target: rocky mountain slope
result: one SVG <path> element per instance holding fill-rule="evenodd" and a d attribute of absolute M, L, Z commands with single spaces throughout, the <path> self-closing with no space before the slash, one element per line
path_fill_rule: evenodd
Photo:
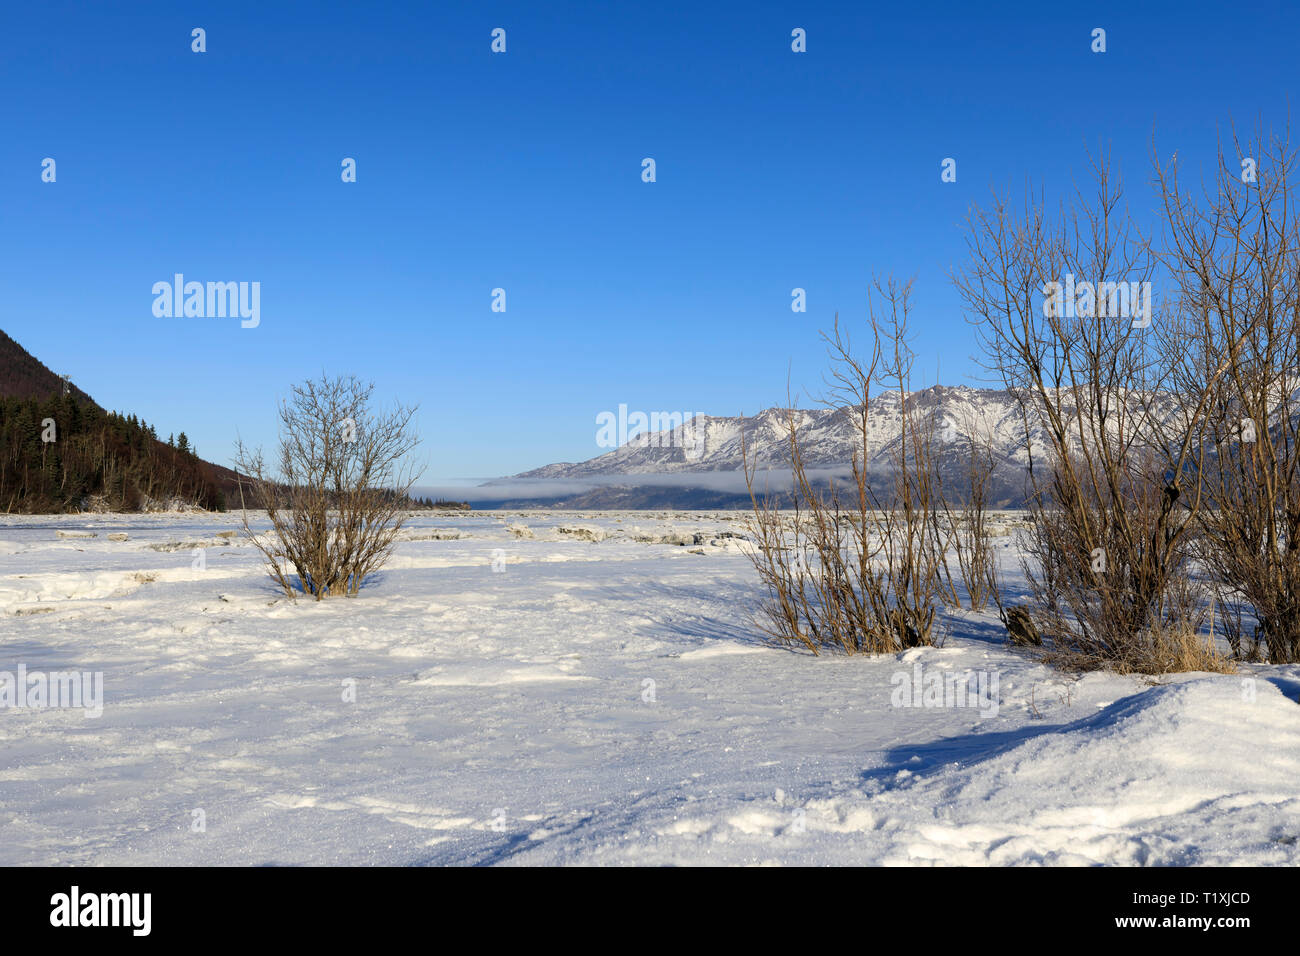
<path fill-rule="evenodd" d="M 750 417 L 698 417 L 670 431 L 639 436 L 621 447 L 584 462 L 551 464 L 501 481 L 512 492 L 498 504 L 591 508 L 744 507 L 750 505 L 742 474 L 742 440 L 772 489 L 788 487 L 788 447 L 784 409 L 770 408 Z M 1024 501 L 1031 446 L 1041 462 L 1045 442 L 1037 425 L 1027 431 L 1014 395 L 1005 390 L 939 385 L 907 394 L 906 407 L 935 422 L 934 448 L 941 481 L 957 497 L 968 484 L 971 441 L 990 445 L 995 461 L 990 496 L 994 507 L 1020 507 Z M 842 412 L 826 409 L 796 410 L 805 465 L 830 474 L 843 473 L 860 443 L 854 424 Z M 898 392 L 874 395 L 869 406 L 869 471 L 887 481 L 900 443 L 900 418 L 904 400 Z M 520 482 L 535 484 L 536 497 L 518 494 Z"/>

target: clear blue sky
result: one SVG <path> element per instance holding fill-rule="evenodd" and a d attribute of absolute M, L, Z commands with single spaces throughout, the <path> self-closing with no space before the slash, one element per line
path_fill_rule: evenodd
<path fill-rule="evenodd" d="M 327 370 L 373 378 L 382 397 L 418 402 L 430 480 L 502 474 L 595 455 L 595 415 L 619 408 L 745 414 L 783 401 L 788 371 L 795 387 L 818 388 L 826 361 L 817 335 L 837 310 L 850 325 L 863 315 L 872 273 L 914 274 L 922 381 L 971 382 L 973 341 L 946 276 L 964 255 L 960 224 L 968 204 L 1031 177 L 1057 189 L 1085 171 L 1086 147 L 1108 142 L 1121 159 L 1134 207 L 1147 206 L 1152 128 L 1163 148 L 1209 149 L 1228 121 L 1283 123 L 1297 75 L 1300 15 L 1292 3 L 1171 3 L 460 3 L 12 3 L 0 35 L 0 328 L 108 407 L 140 414 L 165 433 L 185 430 L 206 458 L 228 462 L 236 435 L 270 444 L 276 402 L 290 383 Z M 250 330 L 231 319 L 154 318 L 152 284 L 179 272 L 194 280 L 261 282 L 261 326 Z M 808 313 L 790 311 L 790 290 L 807 289 Z M 1107 53 L 1091 53 L 1091 28 L 1107 29 Z M 340 182 L 342 158 L 357 159 L 358 182 Z M 940 182 L 942 158 L 957 159 L 957 183 Z M 206 29 L 207 53 L 191 53 L 191 28 Z M 807 30 L 807 54 L 790 51 L 792 28 Z M 41 183 L 42 158 L 57 160 L 57 183 Z M 641 182 L 642 158 L 657 160 L 657 183 Z M 506 288 L 507 312 L 490 311 L 492 288 Z M 507 53 L 490 52 L 494 27 L 507 30 Z"/>

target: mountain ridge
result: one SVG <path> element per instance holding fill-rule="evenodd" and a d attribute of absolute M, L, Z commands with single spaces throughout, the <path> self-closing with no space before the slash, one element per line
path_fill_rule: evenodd
<path fill-rule="evenodd" d="M 669 430 L 638 435 L 619 447 L 582 462 L 553 463 L 480 486 L 480 493 L 511 482 L 538 483 L 537 498 L 512 495 L 495 506 L 522 506 L 545 501 L 548 507 L 664 507 L 664 500 L 682 501 L 684 507 L 747 507 L 751 501 L 742 481 L 731 491 L 717 486 L 722 475 L 742 476 L 742 444 L 762 473 L 788 469 L 787 413 L 796 415 L 804 463 L 809 469 L 833 472 L 847 467 L 862 443 L 852 420 L 839 408 L 788 409 L 771 407 L 749 416 L 700 416 Z M 868 406 L 868 470 L 885 475 L 900 442 L 899 423 L 903 408 L 935 415 L 934 449 L 942 482 L 953 489 L 969 485 L 970 439 L 991 444 L 995 464 L 990 488 L 993 507 L 1018 507 L 1023 503 L 1030 445 L 1038 449 L 1043 445 L 1039 429 L 1031 428 L 1027 442 L 1019 401 L 1006 389 L 985 389 L 962 385 L 935 385 L 901 395 L 896 391 L 873 395 Z M 567 495 L 546 495 L 544 485 L 550 482 L 589 482 L 591 489 Z M 698 485 L 690 485 L 691 475 L 702 477 Z"/>

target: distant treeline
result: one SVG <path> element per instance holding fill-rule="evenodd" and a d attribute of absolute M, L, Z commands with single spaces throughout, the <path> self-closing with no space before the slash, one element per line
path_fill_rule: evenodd
<path fill-rule="evenodd" d="M 71 394 L 53 398 L 0 398 L 0 512 L 51 513 L 96 509 L 132 511 L 165 506 L 174 499 L 209 510 L 226 510 L 226 491 L 233 476 L 198 458 L 185 435 L 160 441 L 154 428 L 135 417 L 106 411 Z"/>
<path fill-rule="evenodd" d="M 413 497 L 408 499 L 413 509 L 460 510 L 471 510 L 471 505 L 467 502 L 456 502 L 441 498 L 435 500 L 429 497 Z"/>

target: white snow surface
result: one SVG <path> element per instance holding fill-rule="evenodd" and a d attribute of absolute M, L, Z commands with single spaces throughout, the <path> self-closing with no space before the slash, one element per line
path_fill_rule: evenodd
<path fill-rule="evenodd" d="M 0 709 L 0 864 L 439 864 L 1124 864 L 1300 864 L 1300 667 L 1245 666 L 1235 675 L 1182 674 L 1157 683 L 1096 673 L 1074 681 L 1005 646 L 993 614 L 947 614 L 945 645 L 883 657 L 813 656 L 768 644 L 750 619 L 761 595 L 740 544 L 744 514 L 487 512 L 414 518 L 388 566 L 354 599 L 292 602 L 276 591 L 251 545 L 235 534 L 237 514 L 4 517 L 0 522 L 0 672 L 102 671 L 105 702 L 100 718 L 70 707 Z M 918 670 L 926 675 L 980 672 L 997 676 L 996 715 L 961 706 L 896 706 L 898 691 Z M 1013 538 L 999 538 L 1008 575 L 1014 570 Z"/>

